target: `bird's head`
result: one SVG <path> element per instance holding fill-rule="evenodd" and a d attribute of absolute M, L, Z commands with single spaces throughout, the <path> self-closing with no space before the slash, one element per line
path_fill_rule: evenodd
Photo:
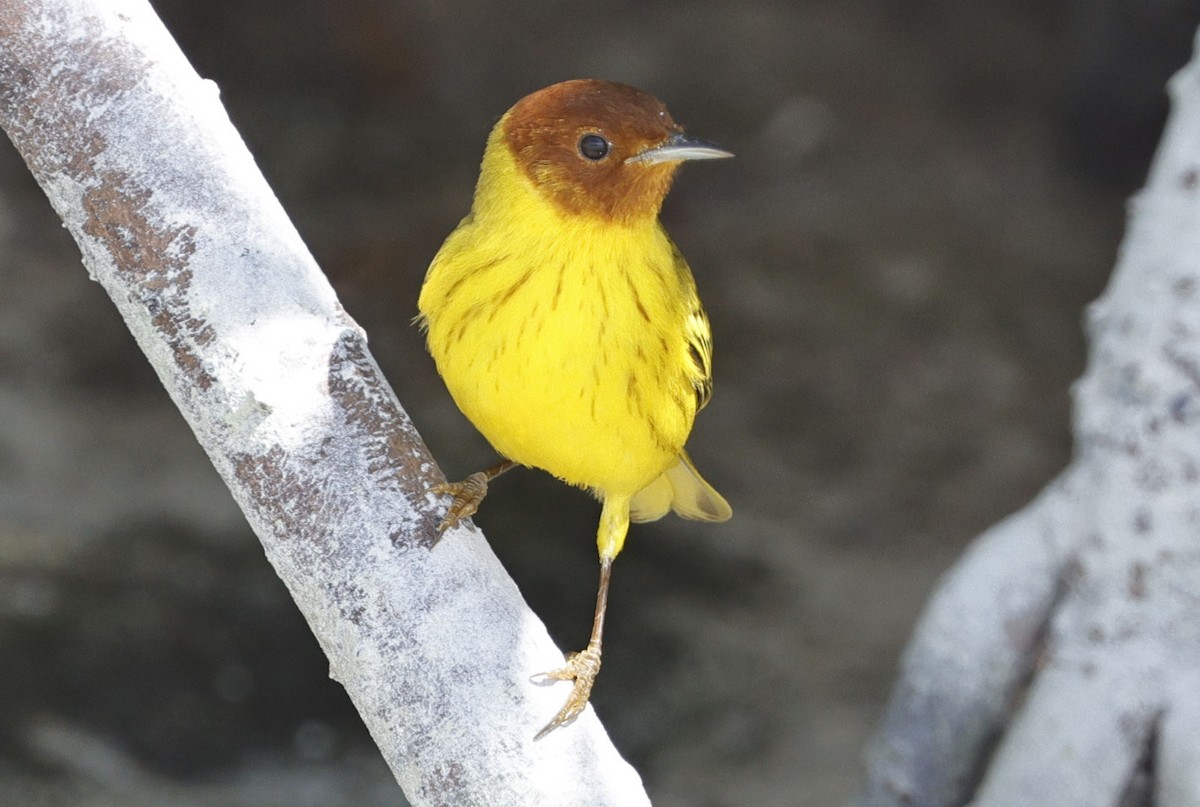
<path fill-rule="evenodd" d="M 657 98 L 635 87 L 599 80 L 583 79 L 559 83 L 530 94 L 513 106 L 497 124 L 496 139 L 510 150 L 516 164 L 543 196 L 563 211 L 625 223 L 656 217 L 677 169 L 683 161 L 733 156 L 711 143 L 686 135 Z"/>

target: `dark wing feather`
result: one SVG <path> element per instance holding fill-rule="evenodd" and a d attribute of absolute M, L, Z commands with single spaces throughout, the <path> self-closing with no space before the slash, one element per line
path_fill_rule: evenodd
<path fill-rule="evenodd" d="M 711 331 L 707 316 L 697 301 L 685 320 L 685 335 L 690 365 L 688 375 L 696 395 L 696 411 L 702 409 L 711 399 L 713 386 L 712 377 L 712 354 Z"/>

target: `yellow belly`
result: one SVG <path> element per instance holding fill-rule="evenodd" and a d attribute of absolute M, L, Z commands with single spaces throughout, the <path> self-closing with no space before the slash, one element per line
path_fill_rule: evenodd
<path fill-rule="evenodd" d="M 420 302 L 427 323 L 430 350 L 455 402 L 499 453 L 519 463 L 543 469 L 568 482 L 608 495 L 632 495 L 676 462 L 689 433 L 695 413 L 695 397 L 682 367 L 686 349 L 681 329 L 691 285 L 673 259 L 670 243 L 657 226 L 642 231 L 551 233 L 518 246 L 504 239 L 479 238 L 466 225 L 448 242 L 431 267 Z"/>

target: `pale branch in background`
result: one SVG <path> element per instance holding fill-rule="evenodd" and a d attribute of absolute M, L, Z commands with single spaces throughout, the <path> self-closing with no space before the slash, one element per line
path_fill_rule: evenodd
<path fill-rule="evenodd" d="M 638 775 L 619 757 L 593 714 L 535 744 L 533 735 L 557 709 L 563 693 L 529 683 L 531 673 L 560 666 L 562 657 L 475 529 L 454 529 L 433 549 L 439 504 L 424 491 L 443 479 L 366 348 L 365 336 L 343 310 L 227 118 L 213 83 L 200 80 L 144 0 L 9 0 L 0 6 L 0 121 L 81 249 L 88 272 L 104 287 L 238 502 L 329 658 L 332 675 L 344 685 L 410 800 L 416 805 L 647 805 Z"/>
<path fill-rule="evenodd" d="M 1075 391 L 1074 428 L 1076 455 L 1070 467 L 1027 508 L 987 532 L 943 582 L 925 611 L 903 660 L 899 681 L 868 755 L 868 783 L 856 804 L 865 807 L 973 805 L 977 807 L 1200 806 L 1200 59 L 1195 59 L 1170 82 L 1173 110 L 1145 187 L 1132 201 L 1128 229 L 1110 286 L 1089 312 L 1090 361 Z"/>

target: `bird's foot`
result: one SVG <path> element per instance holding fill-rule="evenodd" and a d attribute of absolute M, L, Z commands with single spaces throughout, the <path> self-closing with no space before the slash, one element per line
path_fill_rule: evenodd
<path fill-rule="evenodd" d="M 439 495 L 451 495 L 453 499 L 437 529 L 439 536 L 475 513 L 485 497 L 487 492 L 489 477 L 487 472 L 476 472 L 459 482 L 449 482 L 432 487 L 429 492 Z"/>
<path fill-rule="evenodd" d="M 555 717 L 534 736 L 535 741 L 541 739 L 556 729 L 570 724 L 582 713 L 588 702 L 593 685 L 601 666 L 601 650 L 598 643 L 592 643 L 583 651 L 569 656 L 566 665 L 559 669 L 539 674 L 533 677 L 534 684 L 547 685 L 559 681 L 569 680 L 574 682 L 572 691 L 565 704 Z"/>

